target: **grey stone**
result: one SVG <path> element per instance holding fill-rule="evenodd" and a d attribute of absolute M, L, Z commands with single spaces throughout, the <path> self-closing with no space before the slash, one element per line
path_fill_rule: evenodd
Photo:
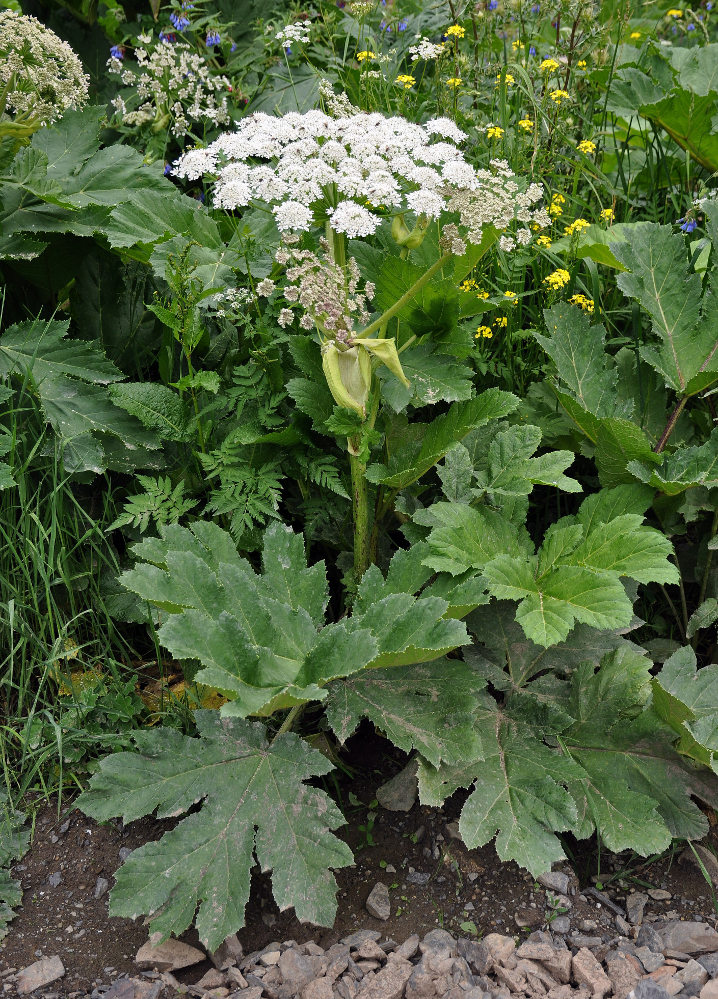
<path fill-rule="evenodd" d="M 28 994 L 57 980 L 65 975 L 65 969 L 59 956 L 52 956 L 43 958 L 26 967 L 19 972 L 15 980 L 15 986 L 18 992 L 22 995 Z"/>
<path fill-rule="evenodd" d="M 693 996 L 699 996 L 702 990 L 703 986 L 699 985 L 698 982 L 690 982 L 686 983 L 678 995 L 683 999 L 688 999 Z"/>
<path fill-rule="evenodd" d="M 365 961 L 376 961 L 382 964 L 386 961 L 386 952 L 375 942 L 370 940 L 366 940 L 361 943 L 354 956 L 355 960 L 361 959 Z"/>
<path fill-rule="evenodd" d="M 513 938 L 508 936 L 496 933 L 491 933 L 486 935 L 481 942 L 487 949 L 488 953 L 495 964 L 503 964 L 512 956 L 516 948 L 515 942 Z M 485 974 L 485 971 L 480 971 L 479 974 Z"/>
<path fill-rule="evenodd" d="M 258 961 L 264 966 L 268 968 L 277 965 L 280 959 L 281 954 L 281 950 L 272 949 L 261 954 Z"/>
<path fill-rule="evenodd" d="M 555 955 L 555 949 L 551 944 L 540 942 L 535 942 L 527 940 L 520 945 L 515 952 L 517 957 L 537 961 L 544 961 L 549 960 Z"/>
<path fill-rule="evenodd" d="M 460 938 L 457 942 L 457 951 L 469 964 L 477 975 L 482 976 L 487 974 L 493 966 L 493 959 L 485 940 L 477 941 Z"/>
<path fill-rule="evenodd" d="M 641 962 L 646 972 L 650 974 L 651 972 L 655 971 L 665 963 L 663 954 L 654 951 L 646 946 L 640 946 L 635 949 L 635 954 Z"/>
<path fill-rule="evenodd" d="M 551 974 L 555 977 L 559 983 L 566 984 L 570 981 L 572 962 L 572 958 L 571 951 L 567 948 L 555 947 L 554 954 L 550 959 L 546 959 L 541 961 Z"/>
<path fill-rule="evenodd" d="M 595 997 L 601 997 L 611 993 L 612 985 L 610 980 L 592 952 L 583 947 L 572 958 L 572 972 L 574 980 L 579 984 L 586 984 Z"/>
<path fill-rule="evenodd" d="M 542 909 L 527 907 L 520 907 L 514 914 L 514 923 L 520 928 L 530 928 L 540 926 L 544 921 L 544 914 Z"/>
<path fill-rule="evenodd" d="M 638 925 L 642 922 L 645 908 L 648 901 L 648 897 L 645 893 L 637 892 L 626 896 L 626 909 L 628 920 L 632 925 Z"/>
<path fill-rule="evenodd" d="M 119 859 L 123 863 L 126 861 L 132 852 L 130 848 L 126 847 L 122 847 L 118 852 Z"/>
<path fill-rule="evenodd" d="M 214 953 L 210 955 L 210 959 L 215 967 L 220 970 L 224 970 L 240 962 L 244 955 L 243 948 L 236 934 L 232 934 L 224 940 L 218 949 Z"/>
<path fill-rule="evenodd" d="M 700 999 L 718 999 L 718 979 L 713 979 L 704 985 L 700 993 Z"/>
<path fill-rule="evenodd" d="M 540 885 L 545 888 L 563 895 L 567 894 L 569 890 L 570 880 L 569 876 L 562 872 L 547 872 L 538 876 L 537 880 Z"/>
<path fill-rule="evenodd" d="M 401 959 L 390 962 L 371 979 L 365 979 L 361 984 L 357 993 L 357 999 L 399 999 L 403 994 L 413 970 L 412 964 Z"/>
<path fill-rule="evenodd" d="M 406 882 L 415 885 L 426 885 L 430 879 L 431 875 L 428 873 L 418 871 L 414 871 L 406 875 Z"/>
<path fill-rule="evenodd" d="M 368 913 L 378 919 L 385 921 L 389 919 L 391 915 L 391 907 L 388 887 L 381 882 L 377 882 L 371 891 L 365 903 L 365 907 Z"/>
<path fill-rule="evenodd" d="M 417 760 L 412 760 L 393 778 L 377 789 L 376 794 L 377 801 L 383 808 L 393 811 L 410 811 L 417 799 L 418 791 L 418 784 L 417 780 L 418 764 Z"/>
<path fill-rule="evenodd" d="M 157 942 L 161 934 L 154 934 L 138 951 L 135 958 L 135 962 L 140 968 L 155 969 L 161 971 L 173 971 L 188 967 L 205 960 L 205 954 L 194 947 L 173 938 L 167 940 L 161 943 Z"/>
<path fill-rule="evenodd" d="M 298 992 L 307 984 L 318 976 L 321 959 L 317 957 L 312 957 L 301 953 L 298 949 L 290 948 L 282 953 L 278 961 L 278 966 L 285 983 L 289 984 Z"/>
<path fill-rule="evenodd" d="M 665 901 L 669 900 L 673 897 L 671 892 L 663 889 L 648 889 L 647 893 L 651 899 L 658 901 Z"/>
<path fill-rule="evenodd" d="M 378 931 L 366 929 L 362 930 L 359 930 L 341 939 L 341 943 L 353 948 L 357 948 L 364 940 L 370 939 L 377 942 L 381 937 L 381 933 Z"/>
<path fill-rule="evenodd" d="M 672 920 L 660 929 L 659 934 L 662 941 L 664 950 L 668 949 L 677 950 L 691 956 L 695 954 L 718 951 L 718 933 L 713 929 L 704 923 Z"/>
<path fill-rule="evenodd" d="M 608 976 L 612 985 L 613 994 L 616 999 L 625 999 L 634 988 L 643 973 L 643 968 L 639 960 L 632 955 L 626 953 L 614 952 L 613 956 L 607 956 L 605 963 Z"/>
<path fill-rule="evenodd" d="M 395 954 L 400 957 L 406 960 L 411 960 L 416 954 L 418 952 L 420 939 L 418 934 L 413 934 L 396 949 Z"/>
<path fill-rule="evenodd" d="M 571 930 L 571 922 L 569 916 L 558 916 L 551 921 L 550 925 L 553 932 L 561 935 L 566 934 Z"/>
<path fill-rule="evenodd" d="M 59 885 L 63 880 L 62 875 L 59 871 L 52 874 L 48 877 L 47 882 L 50 886 L 54 888 L 59 886 Z"/>
<path fill-rule="evenodd" d="M 685 967 L 681 969 L 676 973 L 675 978 L 686 985 L 690 983 L 698 983 L 701 989 L 705 985 L 709 978 L 708 972 L 700 963 L 692 958 Z"/>
<path fill-rule="evenodd" d="M 631 926 L 629 922 L 622 916 L 617 914 L 614 919 L 617 930 L 623 935 L 628 937 L 631 933 Z"/>
<path fill-rule="evenodd" d="M 643 978 L 637 983 L 629 999 L 669 999 L 669 994 L 663 986 L 649 978 Z"/>
<path fill-rule="evenodd" d="M 405 990 L 406 999 L 432 999 L 436 994 L 435 982 L 434 975 L 421 963 L 411 971 L 406 983 Z"/>
<path fill-rule="evenodd" d="M 94 895 L 95 899 L 99 899 L 105 895 L 109 887 L 109 881 L 102 877 L 98 877 L 96 883 L 94 891 Z"/>
<path fill-rule="evenodd" d="M 211 990 L 225 986 L 227 982 L 227 976 L 217 968 L 211 968 L 202 976 L 200 980 L 195 983 L 196 988 Z"/>
<path fill-rule="evenodd" d="M 434 956 L 453 958 L 457 953 L 457 942 L 451 934 L 442 929 L 435 929 L 428 932 L 419 946 L 419 949 L 422 954 L 430 953 Z"/>
<path fill-rule="evenodd" d="M 698 958 L 698 962 L 705 968 L 711 978 L 711 979 L 718 978 L 718 953 L 708 953 Z"/>
<path fill-rule="evenodd" d="M 637 947 L 641 947 L 645 946 L 656 952 L 663 952 L 663 940 L 652 926 L 642 925 L 637 936 L 636 941 Z"/>
<path fill-rule="evenodd" d="M 332 984 L 327 978 L 319 978 L 305 985 L 301 993 L 302 999 L 334 999 L 334 992 Z"/>

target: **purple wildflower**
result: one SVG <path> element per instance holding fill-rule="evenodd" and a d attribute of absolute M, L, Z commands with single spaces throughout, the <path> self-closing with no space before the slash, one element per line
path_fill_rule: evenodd
<path fill-rule="evenodd" d="M 689 31 L 693 31 L 695 30 L 695 26 L 693 23 L 689 23 L 686 30 Z"/>
<path fill-rule="evenodd" d="M 488 6 L 488 10 L 491 11 L 496 10 L 498 6 L 498 0 L 489 0 Z"/>
<path fill-rule="evenodd" d="M 190 24 L 190 20 L 182 14 L 177 14 L 173 12 L 170 16 L 170 20 L 177 31 L 184 31 Z"/>
<path fill-rule="evenodd" d="M 681 224 L 681 231 L 686 233 L 690 233 L 694 231 L 697 227 L 697 223 L 694 219 L 690 219 L 680 218 L 677 224 Z"/>
<path fill-rule="evenodd" d="M 531 45 L 529 49 L 529 55 L 531 56 L 535 56 L 536 54 L 536 50 L 535 46 Z"/>
<path fill-rule="evenodd" d="M 207 48 L 216 46 L 221 43 L 221 37 L 219 31 L 215 30 L 207 32 L 205 44 Z"/>
<path fill-rule="evenodd" d="M 119 60 L 123 60 L 124 56 L 124 46 L 119 45 L 115 45 L 111 47 L 110 52 L 111 57 Z"/>
<path fill-rule="evenodd" d="M 408 25 L 408 21 L 405 19 L 403 19 L 398 22 L 397 28 L 399 32 L 403 32 L 403 31 L 407 30 Z"/>
<path fill-rule="evenodd" d="M 163 173 L 165 177 L 170 175 L 172 171 L 172 167 L 170 163 L 165 163 Z"/>
<path fill-rule="evenodd" d="M 159 36 L 159 41 L 167 43 L 172 44 L 176 42 L 176 35 L 172 32 L 160 31 Z"/>

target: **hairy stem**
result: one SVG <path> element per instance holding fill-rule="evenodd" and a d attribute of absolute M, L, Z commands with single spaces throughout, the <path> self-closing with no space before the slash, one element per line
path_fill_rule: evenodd
<path fill-rule="evenodd" d="M 304 702 L 291 708 L 276 733 L 275 739 L 280 735 L 291 730 L 294 724 L 301 715 L 307 706 L 307 702 Z"/>
<path fill-rule="evenodd" d="M 353 518 L 354 560 L 354 574 L 358 584 L 371 561 L 371 545 L 369 515 L 368 486 L 365 475 L 366 471 L 366 462 L 359 456 L 350 453 L 350 463 L 352 483 Z"/>
<path fill-rule="evenodd" d="M 688 400 L 688 396 L 684 396 L 677 404 L 670 416 L 667 424 L 659 440 L 654 449 L 657 454 L 661 453 L 674 429 L 679 417 L 683 410 Z"/>

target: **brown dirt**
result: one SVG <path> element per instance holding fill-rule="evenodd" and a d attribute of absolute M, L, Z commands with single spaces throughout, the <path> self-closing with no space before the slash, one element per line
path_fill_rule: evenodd
<path fill-rule="evenodd" d="M 367 812 L 377 787 L 402 764 L 381 754 L 382 770 L 367 771 L 351 785 L 357 805 L 343 799 L 348 822 L 342 834 L 355 852 L 355 866 L 339 872 L 338 918 L 332 929 L 300 924 L 290 912 L 279 913 L 272 899 L 269 877 L 256 874 L 245 927 L 239 934 L 246 951 L 256 950 L 273 940 L 315 941 L 325 947 L 358 928 L 377 929 L 400 943 L 413 933 L 422 934 L 439 925 L 458 935 L 472 936 L 474 923 L 478 935 L 491 931 L 519 933 L 513 917 L 518 909 L 531 909 L 541 925 L 546 896 L 530 876 L 512 863 L 500 863 L 492 846 L 469 852 L 446 827 L 458 817 L 461 800 L 451 800 L 441 811 L 415 805 L 409 814 L 378 811 L 372 830 L 367 828 Z M 60 955 L 67 974 L 49 988 L 54 995 L 83 994 L 123 973 L 137 974 L 133 956 L 148 937 L 144 922 L 108 917 L 108 895 L 95 899 L 97 877 L 110 881 L 120 862 L 120 852 L 159 837 L 171 824 L 147 818 L 124 827 L 119 820 L 100 825 L 66 805 L 60 813 L 50 804 L 37 813 L 31 850 L 13 869 L 24 890 L 23 905 L 0 949 L 0 972 L 22 968 L 44 956 Z M 666 888 L 673 894 L 671 901 L 651 901 L 648 911 L 659 915 L 716 917 L 709 888 L 695 867 L 678 861 L 676 853 L 651 863 L 603 855 L 601 884 L 621 903 L 627 889 Z M 593 899 L 576 894 L 570 914 L 572 929 L 599 934 L 613 926 L 611 913 Z M 390 887 L 392 917 L 384 924 L 369 915 L 363 905 L 370 890 L 379 879 Z M 575 865 L 581 883 L 590 885 L 596 859 L 587 853 Z M 211 964 L 207 963 L 177 974 L 180 980 L 194 983 Z M 431 875 L 426 885 L 413 885 L 406 880 L 412 869 Z M 196 945 L 197 937 L 191 930 L 181 938 Z"/>

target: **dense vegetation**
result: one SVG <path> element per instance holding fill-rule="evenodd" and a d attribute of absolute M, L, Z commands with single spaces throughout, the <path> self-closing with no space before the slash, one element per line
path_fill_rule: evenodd
<path fill-rule="evenodd" d="M 333 871 L 353 861 L 335 831 L 344 820 L 321 778 L 342 761 L 344 743 L 366 721 L 417 761 L 421 802 L 434 805 L 465 788 L 460 833 L 469 848 L 495 840 L 498 853 L 540 873 L 562 856 L 570 835 L 646 856 L 707 832 L 706 808 L 718 807 L 718 559 L 718 432 L 713 392 L 718 384 L 718 50 L 710 2 L 679 10 L 621 2 L 314 0 L 308 6 L 210 0 L 65 0 L 61 3 L 0 3 L 0 630 L 0 737 L 5 815 L 0 847 L 0 935 L 19 893 L 3 866 L 25 847 L 16 810 L 49 793 L 82 790 L 78 805 L 95 818 L 187 815 L 170 834 L 134 852 L 119 872 L 110 912 L 152 915 L 152 929 L 178 934 L 193 921 L 210 947 L 241 926 L 254 864 L 271 871 L 275 899 L 303 919 L 331 925 L 336 907 Z"/>

